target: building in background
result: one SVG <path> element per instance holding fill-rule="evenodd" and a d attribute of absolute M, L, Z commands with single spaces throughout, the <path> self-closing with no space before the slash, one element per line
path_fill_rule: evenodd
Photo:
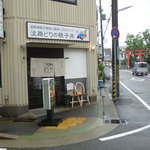
<path fill-rule="evenodd" d="M 104 51 L 104 59 L 105 61 L 109 61 L 112 60 L 112 53 L 110 48 L 105 48 Z"/>
<path fill-rule="evenodd" d="M 124 50 L 125 52 L 126 47 L 120 47 L 121 50 L 119 54 L 119 61 L 120 69 L 127 69 L 128 68 L 127 63 L 127 55 L 126 57 Z"/>
<path fill-rule="evenodd" d="M 0 103 L 3 107 L 0 111 L 3 116 L 17 116 L 23 113 L 27 112 L 31 109 L 43 108 L 42 91 L 42 78 L 47 77 L 55 77 L 56 106 L 60 106 L 64 105 L 64 99 L 62 94 L 65 90 L 66 85 L 69 81 L 75 83 L 79 81 L 85 84 L 86 90 L 89 94 L 91 99 L 96 98 L 97 94 L 97 51 L 91 48 L 96 44 L 97 29 L 96 22 L 96 0 L 43 0 L 45 1 L 37 0 L 6 0 L 2 2 L 5 10 L 4 19 L 5 38 L 0 40 L 1 70 Z M 43 71 L 39 70 L 43 67 Z"/>

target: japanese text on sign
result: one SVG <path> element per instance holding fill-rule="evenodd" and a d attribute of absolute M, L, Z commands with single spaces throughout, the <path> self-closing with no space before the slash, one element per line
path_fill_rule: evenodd
<path fill-rule="evenodd" d="M 54 25 L 46 24 L 39 23 L 27 22 L 27 37 L 30 38 L 46 39 L 50 39 L 65 40 L 82 41 L 89 41 L 89 29 L 73 27 L 65 26 Z"/>

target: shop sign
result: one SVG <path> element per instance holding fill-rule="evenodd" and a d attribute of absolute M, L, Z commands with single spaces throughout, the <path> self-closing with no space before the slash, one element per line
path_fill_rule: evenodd
<path fill-rule="evenodd" d="M 4 38 L 4 31 L 3 18 L 3 0 L 0 0 L 0 38 Z"/>
<path fill-rule="evenodd" d="M 89 29 L 85 28 L 80 28 L 76 27 L 66 26 L 55 25 L 39 23 L 27 22 L 27 36 L 28 38 L 41 39 L 46 39 L 63 40 L 80 41 L 89 41 Z"/>

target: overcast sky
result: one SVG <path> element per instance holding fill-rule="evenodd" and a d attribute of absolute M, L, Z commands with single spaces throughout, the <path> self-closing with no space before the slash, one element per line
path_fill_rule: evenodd
<path fill-rule="evenodd" d="M 131 6 L 134 6 L 130 8 L 123 11 L 120 11 L 118 14 L 118 28 L 120 32 L 119 43 L 120 46 L 125 46 L 124 40 L 125 42 L 127 33 L 133 34 L 135 35 L 139 33 L 137 32 L 142 32 L 146 30 L 146 29 L 150 29 L 150 0 L 118 0 L 118 9 L 119 9 L 133 5 Z M 106 14 L 108 19 L 110 15 L 111 11 L 111 1 L 113 0 L 101 0 L 103 12 L 103 14 Z M 112 47 L 111 46 L 111 34 L 112 24 L 110 21 L 107 31 L 105 35 L 104 46 L 106 48 Z M 104 33 L 106 28 L 107 22 L 107 20 L 105 21 L 103 21 L 103 31 Z M 99 4 L 99 0 L 97 0 L 97 4 Z"/>

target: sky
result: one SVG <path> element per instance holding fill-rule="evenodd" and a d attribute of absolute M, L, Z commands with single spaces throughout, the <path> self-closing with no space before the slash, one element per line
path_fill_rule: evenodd
<path fill-rule="evenodd" d="M 118 28 L 120 33 L 119 42 L 119 46 L 126 46 L 125 42 L 127 34 L 128 33 L 136 35 L 140 32 L 142 32 L 146 30 L 146 29 L 150 29 L 150 0 L 118 0 L 118 10 L 125 7 L 132 6 L 132 7 L 125 10 L 121 11 L 118 12 Z M 106 21 L 103 21 L 103 34 L 106 30 L 106 32 L 104 39 L 104 48 L 111 48 L 112 38 L 111 36 L 112 22 L 109 22 L 109 27 L 108 25 L 107 31 L 106 28 L 107 24 L 107 20 Z M 113 0 L 101 0 L 102 8 L 103 10 L 103 14 L 106 14 L 106 19 L 107 19 L 110 17 L 111 9 L 111 1 Z M 97 5 L 99 5 L 99 0 L 96 0 Z"/>

